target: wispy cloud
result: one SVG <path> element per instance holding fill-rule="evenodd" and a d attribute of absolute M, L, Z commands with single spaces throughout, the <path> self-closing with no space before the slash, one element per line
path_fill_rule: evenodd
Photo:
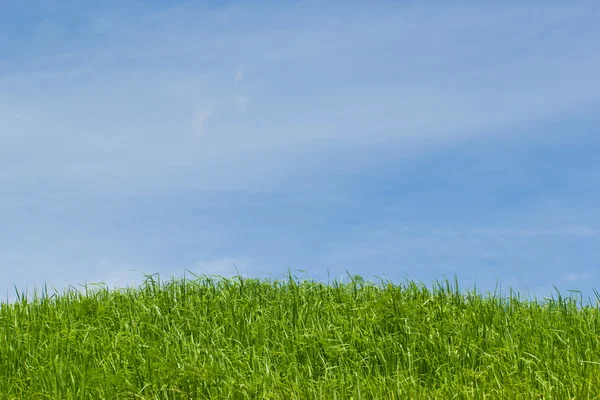
<path fill-rule="evenodd" d="M 575 272 L 571 272 L 564 275 L 562 279 L 567 282 L 580 282 L 589 280 L 593 278 L 597 277 L 597 270 L 596 268 L 585 271 Z"/>
<path fill-rule="evenodd" d="M 250 99 L 249 97 L 242 95 L 233 95 L 235 96 L 230 96 L 231 101 L 237 106 L 238 110 L 244 112 L 247 110 Z"/>
<path fill-rule="evenodd" d="M 468 228 L 468 231 L 476 235 L 495 236 L 508 236 L 523 237 L 558 236 L 591 237 L 596 236 L 600 233 L 598 230 L 586 226 L 574 225 L 575 226 L 570 226 L 547 228 Z"/>
<path fill-rule="evenodd" d="M 232 107 L 236 110 L 242 112 L 246 112 L 250 101 L 250 98 L 244 95 L 236 94 L 228 95 L 220 100 L 213 102 L 211 106 L 200 111 L 198 115 L 198 129 L 203 131 L 210 119 L 215 113 L 222 112 L 226 112 Z M 231 114 L 227 115 L 232 118 Z"/>
<path fill-rule="evenodd" d="M 599 97 L 600 84 L 594 79 L 600 60 L 594 51 L 591 21 L 580 6 L 542 8 L 535 22 L 516 27 L 510 22 L 526 18 L 532 10 L 525 7 L 477 7 L 468 5 L 440 10 L 435 7 L 398 8 L 384 14 L 376 8 L 365 14 L 350 7 L 333 25 L 330 20 L 317 18 L 316 9 L 303 16 L 284 12 L 274 20 L 265 17 L 265 24 L 239 24 L 239 36 L 220 34 L 229 21 L 242 20 L 247 10 L 240 6 L 205 15 L 187 4 L 134 19 L 104 17 L 88 35 L 107 34 L 92 46 L 76 46 L 49 55 L 39 50 L 1 65 L 0 102 L 14 115 L 3 120 L 2 132 L 20 132 L 0 152 L 17 163 L 39 142 L 36 159 L 21 168 L 22 176 L 53 172 L 54 180 L 82 169 L 74 155 L 101 168 L 89 170 L 97 182 L 108 179 L 113 187 L 125 169 L 138 178 L 122 183 L 122 191 L 152 180 L 160 170 L 185 160 L 187 171 L 206 176 L 204 161 L 209 158 L 225 171 L 234 163 L 246 165 L 229 184 L 240 185 L 267 170 L 275 170 L 263 151 L 275 151 L 299 162 L 304 151 L 323 151 L 346 144 L 346 152 L 360 153 L 364 145 L 396 146 L 399 152 L 410 154 L 423 143 L 441 145 L 466 138 L 501 133 L 504 128 L 568 114 Z M 225 63 L 211 67 L 233 50 L 246 48 L 258 50 L 237 69 L 233 82 Z M 257 72 L 246 93 L 232 95 L 250 67 Z M 240 119 L 228 109 L 246 110 L 251 97 L 254 111 Z M 210 128 L 213 134 L 199 138 L 196 131 Z M 57 155 L 66 151 L 57 143 L 69 143 L 69 156 Z M 552 44 L 543 37 L 561 33 Z M 130 32 L 126 41 L 114 32 Z M 17 115 L 32 115 L 26 122 Z M 191 41 L 197 36 L 214 39 Z M 199 17 L 209 25 L 193 22 Z M 80 131 L 90 132 L 85 141 Z M 563 35 L 569 25 L 576 29 Z M 304 21 L 314 21 L 309 30 Z M 387 52 L 392 46 L 402 51 Z M 213 19 L 217 14 L 228 18 Z"/>
<path fill-rule="evenodd" d="M 206 124 L 209 118 L 213 111 L 213 108 L 209 108 L 201 111 L 198 116 L 198 126 L 200 130 L 202 130 Z"/>
<path fill-rule="evenodd" d="M 222 257 L 224 258 L 205 260 L 199 261 L 196 268 L 191 269 L 191 271 L 197 274 L 210 275 L 219 275 L 228 278 L 240 275 L 245 276 L 252 276 L 251 271 L 252 261 L 246 257 Z"/>
<path fill-rule="evenodd" d="M 406 270 L 426 278 L 440 271 L 490 277 L 500 275 L 537 288 L 566 275 L 560 264 L 573 264 L 573 271 L 586 271 L 599 245 L 598 193 L 593 184 L 600 175 L 594 160 L 598 152 L 596 111 L 600 102 L 599 14 L 595 3 L 481 3 L 355 4 L 329 8 L 313 1 L 298 7 L 267 7 L 259 16 L 247 2 L 211 7 L 193 2 L 93 6 L 65 2 L 60 13 L 39 14 L 15 30 L 10 9 L 0 16 L 0 87 L 0 259 L 2 284 L 37 282 L 130 281 L 129 270 L 175 272 L 198 267 L 196 271 L 222 274 L 256 273 L 258 265 L 311 267 L 311 275 L 331 270 L 403 276 Z M 568 217 L 555 218 L 555 210 L 570 209 Z M 38 28 L 42 14 L 47 23 Z"/>
<path fill-rule="evenodd" d="M 241 83 L 245 76 L 245 69 L 243 65 L 237 69 L 234 81 L 235 84 Z"/>

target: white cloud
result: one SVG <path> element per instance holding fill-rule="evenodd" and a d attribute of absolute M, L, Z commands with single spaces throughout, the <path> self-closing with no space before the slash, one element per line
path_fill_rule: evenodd
<path fill-rule="evenodd" d="M 228 95 L 217 101 L 214 101 L 211 106 L 200 111 L 197 120 L 199 130 L 203 130 L 212 116 L 217 112 L 222 112 L 233 106 L 238 111 L 245 112 L 250 101 L 249 97 L 238 94 Z"/>
<path fill-rule="evenodd" d="M 577 272 L 572 272 L 568 273 L 563 276 L 563 281 L 568 282 L 577 282 L 586 281 L 592 279 L 597 275 L 596 270 L 597 269 L 592 269 L 592 270 Z"/>
<path fill-rule="evenodd" d="M 21 265 L 20 271 L 2 273 L 9 282 L 1 282 L 7 286 L 0 286 L 1 293 L 7 293 L 7 298 L 0 297 L 0 302 L 4 299 L 11 303 L 17 299 L 14 284 L 20 293 L 26 293 L 31 298 L 36 290 L 38 296 L 45 285 L 48 290 L 48 295 L 58 294 L 62 295 L 66 291 L 75 290 L 85 294 L 85 285 L 90 290 L 94 290 L 99 287 L 105 287 L 112 290 L 138 287 L 144 280 L 143 271 L 139 266 L 104 259 L 97 253 L 91 251 L 87 260 L 76 261 L 67 257 L 61 257 L 51 258 L 52 254 L 45 252 L 46 259 L 34 259 L 41 263 L 38 264 L 31 259 L 19 259 L 17 265 Z M 5 255 L 0 254 L 0 261 L 6 259 Z M 43 264 L 43 269 L 37 266 Z"/>
<path fill-rule="evenodd" d="M 238 110 L 244 112 L 247 110 L 248 105 L 250 101 L 250 98 L 246 96 L 242 95 L 237 95 L 232 97 L 232 99 L 233 103 L 237 106 Z"/>
<path fill-rule="evenodd" d="M 234 81 L 235 84 L 241 83 L 245 76 L 245 70 L 243 65 L 237 69 Z"/>
<path fill-rule="evenodd" d="M 194 273 L 200 275 L 219 275 L 228 278 L 240 275 L 245 276 L 250 276 L 251 259 L 244 257 L 224 257 L 222 258 L 212 259 L 199 261 L 197 267 L 190 270 Z"/>
<path fill-rule="evenodd" d="M 198 125 L 200 130 L 202 130 L 205 126 L 209 119 L 213 111 L 213 108 L 209 108 L 201 111 L 198 116 Z"/>
<path fill-rule="evenodd" d="M 0 301 L 14 302 L 17 298 L 14 286 L 21 292 L 32 296 L 35 288 L 39 294 L 46 283 L 50 295 L 55 293 L 54 288 L 60 295 L 70 288 L 83 293 L 86 282 L 91 289 L 98 286 L 113 290 L 139 287 L 145 280 L 147 275 L 158 274 L 161 282 L 168 282 L 171 278 L 180 279 L 185 275 L 188 280 L 194 278 L 187 270 L 198 276 L 207 275 L 218 275 L 227 278 L 238 276 L 254 276 L 261 271 L 254 268 L 251 259 L 243 256 L 233 257 L 207 258 L 191 265 L 186 262 L 162 263 L 133 251 L 127 252 L 115 245 L 110 247 L 103 243 L 97 245 L 88 240 L 80 240 L 59 238 L 45 247 L 41 247 L 34 252 L 17 246 L 13 252 L 0 250 L 0 265 L 13 267 L 2 271 L 0 282 Z M 111 256 L 103 256 L 108 252 Z M 54 234 L 60 237 L 62 233 Z"/>

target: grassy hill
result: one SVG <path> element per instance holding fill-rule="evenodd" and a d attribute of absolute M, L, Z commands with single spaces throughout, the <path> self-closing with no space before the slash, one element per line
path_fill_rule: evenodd
<path fill-rule="evenodd" d="M 141 288 L 111 291 L 105 288 L 49 296 L 47 292 L 0 306 L 0 398 L 30 399 L 283 399 L 532 398 L 579 399 L 600 398 L 600 306 L 578 305 L 570 298 L 561 297 L 541 303 L 521 300 L 514 294 L 504 297 L 459 291 L 457 281 L 436 283 L 431 289 L 413 282 L 397 285 L 388 282 L 370 283 L 356 276 L 347 284 L 336 282 L 329 285 L 294 279 L 279 281 L 237 278 L 225 279 L 202 277 L 164 282 L 149 275 Z"/>

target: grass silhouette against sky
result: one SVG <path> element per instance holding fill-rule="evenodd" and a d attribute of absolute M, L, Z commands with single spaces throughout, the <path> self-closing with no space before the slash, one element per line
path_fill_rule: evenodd
<path fill-rule="evenodd" d="M 600 296 L 597 292 L 592 306 L 559 295 L 542 303 L 523 301 L 513 292 L 506 295 L 459 290 L 458 281 L 438 281 L 431 289 L 408 280 L 398 286 L 382 279 L 376 284 L 355 276 L 343 283 L 335 280 L 326 285 L 290 275 L 284 280 L 224 279 L 205 277 L 161 282 L 160 277 L 148 275 L 139 290 L 110 291 L 99 287 L 86 287 L 83 293 L 52 294 L 46 289 L 29 301 L 25 295 L 14 304 L 0 304 L 0 398 L 33 398 L 122 399 L 147 398 L 177 399 L 250 398 L 270 399 L 430 398 L 500 398 L 597 398 L 600 385 Z"/>

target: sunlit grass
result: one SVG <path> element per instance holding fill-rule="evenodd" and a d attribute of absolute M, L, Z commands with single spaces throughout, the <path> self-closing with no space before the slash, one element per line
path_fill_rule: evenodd
<path fill-rule="evenodd" d="M 437 283 L 431 288 L 412 282 L 396 285 L 389 282 L 369 283 L 356 276 L 347 284 L 336 282 L 329 285 L 294 278 L 278 281 L 239 278 L 233 279 L 203 277 L 162 282 L 155 276 L 149 276 L 140 288 L 112 292 L 105 288 L 49 296 L 47 291 L 0 306 L 0 398 L 97 399 L 334 399 L 537 398 L 576 399 L 600 398 L 600 306 L 577 305 L 573 299 L 559 296 L 544 303 L 520 300 L 514 293 L 506 297 L 459 291 L 457 281 Z"/>

